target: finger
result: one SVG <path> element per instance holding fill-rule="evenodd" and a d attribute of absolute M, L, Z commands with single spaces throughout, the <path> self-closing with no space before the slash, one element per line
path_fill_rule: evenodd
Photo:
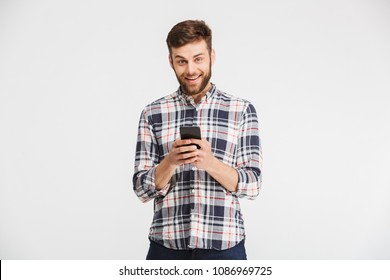
<path fill-rule="evenodd" d="M 198 157 L 193 157 L 191 158 L 180 160 L 179 161 L 180 164 L 192 164 L 196 162 L 196 158 Z"/>
<path fill-rule="evenodd" d="M 193 144 L 198 145 L 201 149 L 204 145 L 203 140 L 197 139 L 189 139 L 191 140 L 191 144 Z"/>
<path fill-rule="evenodd" d="M 191 144 L 191 143 L 190 139 L 186 139 L 182 140 L 183 139 L 179 139 L 175 141 L 177 145 L 177 146 L 181 146 Z"/>
<path fill-rule="evenodd" d="M 191 145 L 191 144 L 189 145 L 181 146 L 177 148 L 177 152 L 180 153 L 185 153 L 192 152 L 197 150 L 197 147 L 195 145 Z"/>
<path fill-rule="evenodd" d="M 200 162 L 202 160 L 198 157 L 200 156 L 195 156 L 185 159 L 183 159 L 179 161 L 182 164 L 195 164 Z"/>
<path fill-rule="evenodd" d="M 196 150 L 191 152 L 187 152 L 178 154 L 177 157 L 180 160 L 191 158 L 198 156 L 198 152 L 196 148 L 195 148 Z"/>

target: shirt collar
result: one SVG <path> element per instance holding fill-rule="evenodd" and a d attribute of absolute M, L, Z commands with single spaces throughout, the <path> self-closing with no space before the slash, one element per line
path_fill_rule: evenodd
<path fill-rule="evenodd" d="M 184 101 L 188 103 L 195 104 L 194 99 L 190 96 L 189 96 L 182 91 L 181 87 L 179 87 L 177 91 L 177 95 Z M 211 82 L 211 87 L 207 93 L 202 98 L 200 102 L 201 103 L 203 103 L 205 101 L 207 101 L 213 97 L 216 91 L 216 85 L 212 83 Z"/>

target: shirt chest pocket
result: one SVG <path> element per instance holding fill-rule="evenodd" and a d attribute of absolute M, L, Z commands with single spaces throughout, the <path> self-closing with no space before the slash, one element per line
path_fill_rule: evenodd
<path fill-rule="evenodd" d="M 231 166 L 235 166 L 234 165 L 236 161 L 236 157 L 239 139 L 239 133 L 237 128 L 233 127 L 225 127 L 221 126 L 217 128 L 216 132 L 212 137 L 210 134 L 211 144 L 212 149 L 214 156 Z"/>

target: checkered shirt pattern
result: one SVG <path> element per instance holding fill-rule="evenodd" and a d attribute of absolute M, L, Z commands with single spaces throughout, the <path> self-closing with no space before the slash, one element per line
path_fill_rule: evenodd
<path fill-rule="evenodd" d="M 245 235 L 244 223 L 238 198 L 254 199 L 258 196 L 261 185 L 261 171 L 262 157 L 257 115 L 254 107 L 250 102 L 227 94 L 218 90 L 214 84 L 198 104 L 193 99 L 185 94 L 179 89 L 174 93 L 158 100 L 147 106 L 143 111 L 140 118 L 133 181 L 134 191 L 143 203 L 154 199 L 154 214 L 152 224 L 150 228 L 149 239 L 158 243 L 168 248 L 180 250 L 187 249 L 211 249 L 224 250 L 234 246 L 244 239 Z M 239 176 L 237 192 L 229 192 L 205 171 L 198 169 L 190 164 L 183 165 L 177 168 L 169 183 L 161 190 L 156 189 L 154 178 L 156 168 L 168 153 L 173 142 L 180 137 L 180 126 L 192 126 L 200 126 L 202 137 L 210 142 L 214 156 L 237 171 Z"/>

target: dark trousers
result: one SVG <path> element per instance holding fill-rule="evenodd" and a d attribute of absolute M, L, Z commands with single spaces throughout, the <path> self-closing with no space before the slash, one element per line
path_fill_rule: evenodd
<path fill-rule="evenodd" d="M 244 240 L 235 246 L 229 249 L 224 250 L 204 249 L 178 250 L 170 249 L 163 246 L 152 241 L 150 241 L 150 245 L 146 260 L 247 260 L 246 254 Z"/>

